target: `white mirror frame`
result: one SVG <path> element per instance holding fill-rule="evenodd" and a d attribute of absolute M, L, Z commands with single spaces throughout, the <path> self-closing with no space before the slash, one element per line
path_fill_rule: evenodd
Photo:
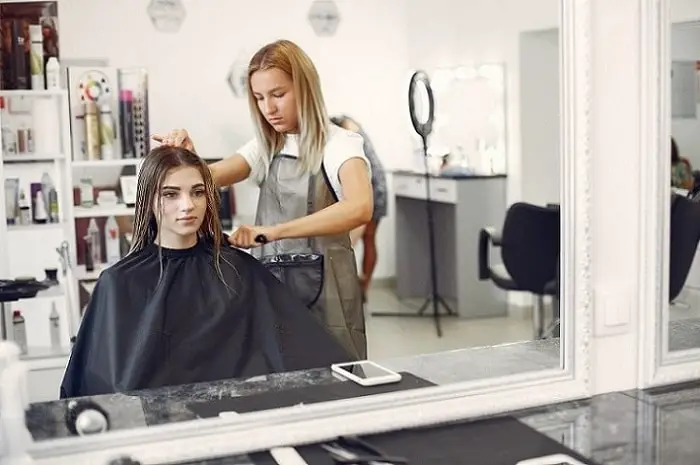
<path fill-rule="evenodd" d="M 700 377 L 700 348 L 669 352 L 669 264 L 670 202 L 671 190 L 670 181 L 670 165 L 668 161 L 669 143 L 671 135 L 670 42 L 671 27 L 670 12 L 670 0 L 640 0 L 641 10 L 640 52 L 642 56 L 640 74 L 642 80 L 641 105 L 642 136 L 640 154 L 640 167 L 641 177 L 639 198 L 641 203 L 639 288 L 640 292 L 640 334 L 639 338 L 640 378 L 639 386 L 643 388 L 682 382 Z"/>
<path fill-rule="evenodd" d="M 290 444 L 300 444 L 331 439 L 340 434 L 370 433 L 430 424 L 588 397 L 592 394 L 590 382 L 590 354 L 592 319 L 590 210 L 591 206 L 591 157 L 589 137 L 590 128 L 591 0 L 561 0 L 560 18 L 562 121 L 562 248 L 563 304 L 566 311 L 561 333 L 565 342 L 561 351 L 564 368 L 553 369 L 523 374 L 325 403 L 250 413 L 236 417 L 210 419 L 113 432 L 91 438 L 66 438 L 32 443 L 27 451 L 36 464 L 72 463 L 76 465 L 105 463 L 119 454 L 129 454 L 146 463 L 187 460 L 216 455 L 232 455 Z"/>

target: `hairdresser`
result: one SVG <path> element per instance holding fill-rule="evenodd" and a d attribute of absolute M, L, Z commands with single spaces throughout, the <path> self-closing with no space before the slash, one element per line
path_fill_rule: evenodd
<path fill-rule="evenodd" d="M 290 286 L 321 319 L 348 351 L 359 359 L 367 358 L 366 337 L 361 291 L 354 252 L 350 242 L 349 232 L 369 222 L 373 213 L 373 196 L 371 184 L 371 167 L 364 153 L 362 136 L 332 124 L 327 113 L 317 70 L 305 52 L 292 42 L 281 40 L 264 46 L 253 56 L 248 67 L 247 94 L 257 136 L 244 145 L 233 155 L 209 166 L 216 184 L 220 186 L 233 184 L 251 178 L 260 188 L 255 225 L 242 225 L 232 235 L 229 242 L 236 247 L 249 248 L 256 257 L 269 263 L 285 259 L 286 254 L 305 254 L 308 260 L 292 271 L 297 273 Z M 194 151 L 194 144 L 186 130 L 178 129 L 167 135 L 154 135 L 152 139 L 167 145 L 181 146 Z M 313 257 L 323 256 L 320 267 L 314 267 Z"/>

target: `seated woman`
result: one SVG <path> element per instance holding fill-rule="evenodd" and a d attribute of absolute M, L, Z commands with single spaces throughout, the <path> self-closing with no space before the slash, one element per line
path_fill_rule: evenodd
<path fill-rule="evenodd" d="M 127 256 L 101 274 L 85 313 L 61 386 L 61 398 L 110 393 L 314 368 L 351 360 L 347 353 L 314 315 L 251 255 L 227 245 L 218 216 L 220 200 L 208 167 L 197 155 L 183 148 L 163 146 L 155 149 L 145 157 L 139 176 L 132 247 Z"/>

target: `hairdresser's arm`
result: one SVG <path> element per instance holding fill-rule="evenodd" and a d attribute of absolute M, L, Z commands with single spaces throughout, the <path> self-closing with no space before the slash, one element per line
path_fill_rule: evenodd
<path fill-rule="evenodd" d="M 248 178 L 251 172 L 251 167 L 241 154 L 236 154 L 230 157 L 209 165 L 214 182 L 218 186 L 226 186 L 240 182 Z M 172 145 L 176 147 L 182 147 L 196 153 L 194 144 L 187 131 L 183 129 L 178 129 L 171 131 L 168 135 L 152 134 L 152 139 L 164 145 Z"/>
<path fill-rule="evenodd" d="M 292 238 L 298 238 L 333 235 L 348 232 L 370 221 L 373 210 L 373 194 L 367 164 L 362 158 L 351 158 L 342 165 L 339 171 L 339 176 L 343 193 L 343 199 L 313 214 L 281 224 L 261 227 L 251 226 L 241 226 L 231 238 L 231 242 L 236 246 L 245 248 L 259 246 L 255 241 L 255 237 L 260 234 L 264 234 L 269 241 Z"/>

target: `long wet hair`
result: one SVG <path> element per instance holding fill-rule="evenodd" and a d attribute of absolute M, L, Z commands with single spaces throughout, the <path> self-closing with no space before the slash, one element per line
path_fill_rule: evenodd
<path fill-rule="evenodd" d="M 671 139 L 671 162 L 673 166 L 681 161 L 677 144 L 673 137 Z"/>
<path fill-rule="evenodd" d="M 202 177 L 205 189 L 206 205 L 206 210 L 203 222 L 198 234 L 198 240 L 211 244 L 215 267 L 218 275 L 223 279 L 223 275 L 220 267 L 221 247 L 225 242 L 219 217 L 220 197 L 218 190 L 215 186 L 210 170 L 204 161 L 193 152 L 181 147 L 167 146 L 163 145 L 152 150 L 143 160 L 138 178 L 133 236 L 130 254 L 140 251 L 156 242 L 159 228 L 158 216 L 154 210 L 157 201 L 160 210 L 162 206 L 161 188 L 168 173 L 173 169 L 183 167 L 192 167 L 198 170 Z M 162 251 L 159 247 L 159 251 L 162 273 Z"/>
<path fill-rule="evenodd" d="M 259 145 L 269 157 L 280 152 L 285 145 L 285 134 L 279 133 L 269 124 L 262 114 L 252 90 L 251 78 L 254 73 L 261 70 L 278 69 L 290 76 L 297 105 L 297 110 L 299 137 L 299 161 L 303 170 L 312 174 L 317 173 L 320 169 L 328 136 L 329 119 L 321 87 L 319 75 L 311 59 L 299 46 L 289 40 L 279 40 L 262 47 L 252 58 L 248 66 L 247 91 L 250 111 L 253 118 Z"/>

